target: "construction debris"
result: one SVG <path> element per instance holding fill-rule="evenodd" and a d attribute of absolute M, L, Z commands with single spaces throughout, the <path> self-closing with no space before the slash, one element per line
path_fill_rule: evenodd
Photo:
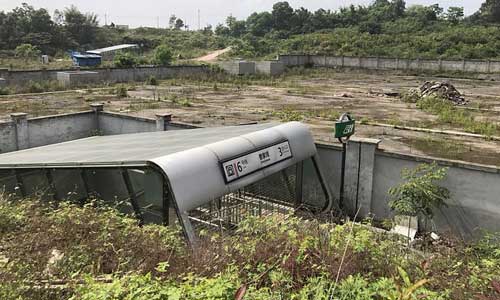
<path fill-rule="evenodd" d="M 452 84 L 448 82 L 443 82 L 427 81 L 419 88 L 420 96 L 425 97 L 433 95 L 438 97 L 452 101 L 456 105 L 465 105 L 469 103 L 464 97 Z"/>

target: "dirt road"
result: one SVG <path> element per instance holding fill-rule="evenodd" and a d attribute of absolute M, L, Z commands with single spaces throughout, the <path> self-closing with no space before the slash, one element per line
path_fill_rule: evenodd
<path fill-rule="evenodd" d="M 227 48 L 219 50 L 214 51 L 204 56 L 194 59 L 195 61 L 204 62 L 212 62 L 216 60 L 221 55 L 230 51 L 231 49 L 231 47 L 227 47 Z"/>

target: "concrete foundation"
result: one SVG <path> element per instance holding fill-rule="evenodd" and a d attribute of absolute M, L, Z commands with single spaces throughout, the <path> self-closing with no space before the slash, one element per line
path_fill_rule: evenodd
<path fill-rule="evenodd" d="M 277 61 L 260 61 L 255 63 L 256 73 L 257 73 L 274 76 L 278 76 L 284 73 L 285 71 L 285 64 L 281 62 Z"/>
<path fill-rule="evenodd" d="M 224 62 L 220 62 L 219 65 L 222 68 L 227 72 L 234 75 L 254 75 L 256 72 L 256 63 L 254 62 L 240 61 L 226 61 Z"/>
<path fill-rule="evenodd" d="M 96 84 L 99 80 L 99 73 L 90 71 L 68 71 L 64 72 L 57 72 L 57 79 L 63 86 L 68 87 L 80 86 L 88 84 Z"/>

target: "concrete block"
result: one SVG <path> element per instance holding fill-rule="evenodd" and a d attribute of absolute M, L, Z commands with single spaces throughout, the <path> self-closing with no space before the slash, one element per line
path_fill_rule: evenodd
<path fill-rule="evenodd" d="M 254 75 L 256 72 L 256 66 L 255 62 L 239 61 L 226 61 L 224 62 L 220 62 L 219 65 L 222 68 L 227 72 L 234 75 Z"/>
<path fill-rule="evenodd" d="M 166 113 L 159 113 L 161 114 L 156 114 L 156 130 L 159 131 L 166 131 L 168 126 L 171 121 L 172 117 L 172 114 Z"/>
<path fill-rule="evenodd" d="M 88 84 L 93 84 L 99 82 L 99 73 L 90 71 L 66 71 L 64 72 L 57 72 L 57 79 L 63 86 L 67 87 L 80 86 Z"/>
<path fill-rule="evenodd" d="M 260 61 L 255 63 L 256 74 L 257 73 L 264 74 L 274 76 L 278 76 L 284 73 L 285 71 L 285 64 L 281 62 L 277 61 Z"/>

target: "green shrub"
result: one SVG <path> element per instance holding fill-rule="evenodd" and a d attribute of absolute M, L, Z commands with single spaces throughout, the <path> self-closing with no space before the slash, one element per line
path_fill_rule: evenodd
<path fill-rule="evenodd" d="M 121 98 L 125 98 L 128 97 L 128 90 L 126 85 L 122 84 L 121 84 L 116 87 L 115 92 L 116 95 Z"/>
<path fill-rule="evenodd" d="M 146 84 L 148 85 L 157 86 L 158 84 L 158 82 L 155 76 L 151 76 L 147 79 Z"/>
<path fill-rule="evenodd" d="M 449 190 L 437 184 L 447 176 L 447 168 L 439 168 L 437 163 L 431 164 L 422 164 L 414 169 L 403 169 L 402 176 L 404 182 L 390 189 L 389 194 L 392 198 L 389 205 L 393 210 L 399 214 L 405 215 L 416 216 L 421 215 L 431 220 L 434 214 L 434 209 L 439 208 L 446 205 L 446 200 L 450 199 L 450 194 Z"/>
<path fill-rule="evenodd" d="M 37 47 L 30 44 L 22 44 L 18 46 L 17 46 L 15 50 L 15 54 L 17 57 L 28 58 L 35 58 L 41 54 L 40 50 Z"/>
<path fill-rule="evenodd" d="M 116 67 L 120 67 L 127 68 L 136 66 L 138 63 L 137 57 L 131 53 L 129 52 L 118 52 L 114 57 L 113 62 Z"/>
<path fill-rule="evenodd" d="M 154 53 L 154 62 L 159 65 L 168 65 L 171 63 L 172 59 L 172 51 L 167 45 L 163 44 L 155 48 Z"/>
<path fill-rule="evenodd" d="M 0 95 L 8 95 L 10 94 L 10 90 L 6 87 L 2 88 L 0 88 Z"/>

